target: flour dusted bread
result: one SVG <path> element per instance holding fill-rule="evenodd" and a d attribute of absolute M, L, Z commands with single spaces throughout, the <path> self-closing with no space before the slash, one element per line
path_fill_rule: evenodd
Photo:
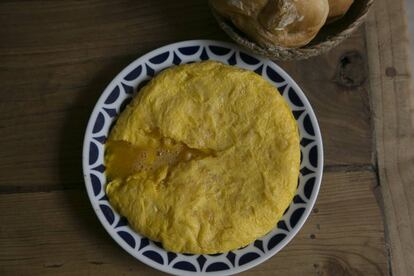
<path fill-rule="evenodd" d="M 251 38 L 263 46 L 268 47 L 278 46 L 291 48 L 304 46 L 310 42 L 316 35 L 320 29 L 325 24 L 329 10 L 328 0 L 308 0 L 304 1 L 292 0 L 210 0 L 212 7 L 222 16 L 230 20 L 238 28 Z"/>

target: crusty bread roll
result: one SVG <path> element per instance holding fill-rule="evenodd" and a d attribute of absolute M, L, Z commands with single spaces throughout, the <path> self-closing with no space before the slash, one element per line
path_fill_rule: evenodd
<path fill-rule="evenodd" d="M 328 19 L 330 21 L 332 21 L 338 18 L 343 16 L 348 10 L 352 4 L 353 2 L 353 0 L 328 0 L 329 4 L 329 8 Z"/>
<path fill-rule="evenodd" d="M 242 31 L 248 36 L 263 46 L 268 47 L 279 46 L 291 48 L 304 46 L 312 40 L 326 21 L 329 10 L 328 0 L 308 0 L 304 1 L 290 0 L 210 0 L 212 7 L 222 16 L 232 21 L 234 25 Z"/>

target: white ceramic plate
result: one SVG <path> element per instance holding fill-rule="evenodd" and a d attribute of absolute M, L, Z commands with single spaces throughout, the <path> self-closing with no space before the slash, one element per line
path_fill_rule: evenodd
<path fill-rule="evenodd" d="M 134 61 L 115 77 L 101 95 L 90 117 L 84 140 L 83 153 L 83 170 L 87 191 L 94 210 L 105 229 L 119 245 L 136 258 L 144 263 L 164 272 L 181 275 L 196 274 L 226 275 L 241 272 L 257 265 L 274 255 L 286 245 L 297 233 L 309 215 L 317 197 L 321 181 L 323 165 L 323 152 L 320 131 L 314 112 L 302 91 L 286 72 L 271 61 L 245 52 L 233 44 L 206 40 L 193 40 L 171 44 L 152 51 Z M 106 179 L 104 173 L 104 144 L 110 128 L 114 123 L 118 115 L 132 97 L 134 93 L 158 72 L 172 66 L 202 60 L 214 60 L 254 71 L 265 78 L 276 87 L 287 101 L 298 123 L 301 141 L 301 163 L 297 194 L 282 218 L 272 231 L 244 248 L 221 254 L 207 255 L 176 254 L 163 249 L 160 244 L 149 240 L 132 230 L 127 223 L 111 206 L 105 194 Z"/>

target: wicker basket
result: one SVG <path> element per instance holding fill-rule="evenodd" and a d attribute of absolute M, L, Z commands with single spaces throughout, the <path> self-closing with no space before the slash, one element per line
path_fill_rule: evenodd
<path fill-rule="evenodd" d="M 375 0 L 355 0 L 345 16 L 331 23 L 326 25 L 321 29 L 316 37 L 307 45 L 299 48 L 288 48 L 276 46 L 269 48 L 262 47 L 248 38 L 229 21 L 223 18 L 212 9 L 213 14 L 222 29 L 236 42 L 240 45 L 259 55 L 269 57 L 267 58 L 278 60 L 296 60 L 305 59 L 325 53 L 337 45 L 352 34 L 363 22 L 367 15 L 369 9 L 374 1 Z"/>

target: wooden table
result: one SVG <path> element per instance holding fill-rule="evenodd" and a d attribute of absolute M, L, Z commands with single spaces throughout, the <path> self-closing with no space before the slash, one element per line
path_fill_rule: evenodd
<path fill-rule="evenodd" d="M 106 233 L 93 212 L 85 191 L 81 168 L 81 148 L 86 122 L 96 100 L 107 84 L 122 68 L 147 51 L 172 42 L 200 38 L 229 40 L 215 23 L 204 0 L 155 1 L 1 1 L 0 6 L 0 269 L 0 275 L 144 275 L 161 274 L 128 255 Z M 409 80 L 406 31 L 401 0 L 377 0 L 367 23 L 349 39 L 327 54 L 304 61 L 279 63 L 297 81 L 311 101 L 320 123 L 325 147 L 325 171 L 319 198 L 311 216 L 296 238 L 276 256 L 244 274 L 249 275 L 414 275 L 414 178 L 413 93 L 409 93 Z"/>

